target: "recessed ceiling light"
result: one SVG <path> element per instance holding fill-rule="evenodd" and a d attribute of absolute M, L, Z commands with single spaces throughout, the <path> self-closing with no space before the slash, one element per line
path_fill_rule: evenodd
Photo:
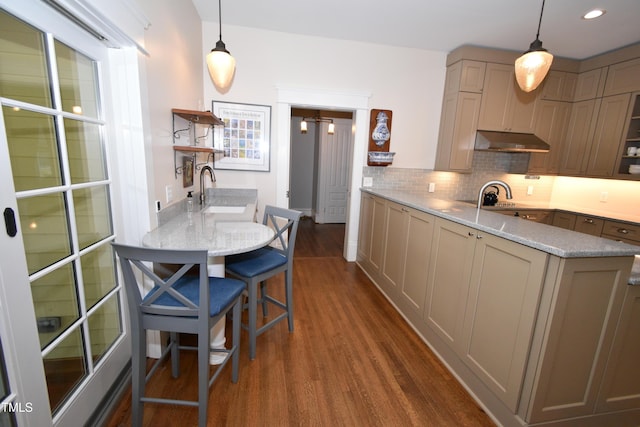
<path fill-rule="evenodd" d="M 588 20 L 594 19 L 599 17 L 605 14 L 607 12 L 603 9 L 594 9 L 589 11 L 582 16 L 583 19 Z"/>

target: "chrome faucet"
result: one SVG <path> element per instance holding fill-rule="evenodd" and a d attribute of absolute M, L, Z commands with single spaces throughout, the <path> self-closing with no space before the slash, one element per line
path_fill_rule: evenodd
<path fill-rule="evenodd" d="M 211 179 L 211 183 L 216 181 L 215 176 L 213 170 L 209 165 L 204 165 L 206 166 L 203 166 L 200 172 L 200 194 L 199 198 L 200 202 L 200 205 L 204 205 L 206 201 L 204 181 L 204 176 L 206 171 L 209 171 Z"/>
<path fill-rule="evenodd" d="M 503 181 L 499 180 L 493 180 L 484 184 L 480 189 L 478 196 L 477 208 L 479 209 L 482 205 L 484 192 L 489 186 L 496 185 L 500 185 L 504 187 L 506 191 L 506 199 L 512 199 L 511 189 L 507 183 Z"/>

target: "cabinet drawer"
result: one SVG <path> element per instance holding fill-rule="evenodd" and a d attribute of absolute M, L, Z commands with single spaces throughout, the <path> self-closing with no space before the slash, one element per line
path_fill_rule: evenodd
<path fill-rule="evenodd" d="M 619 222 L 606 220 L 603 227 L 602 236 L 603 237 L 611 238 L 640 245 L 640 226 L 626 223 L 621 223 Z"/>
<path fill-rule="evenodd" d="M 575 222 L 574 231 L 580 232 L 596 236 L 600 236 L 602 233 L 604 224 L 604 220 L 599 218 L 595 218 L 581 215 L 578 215 Z"/>

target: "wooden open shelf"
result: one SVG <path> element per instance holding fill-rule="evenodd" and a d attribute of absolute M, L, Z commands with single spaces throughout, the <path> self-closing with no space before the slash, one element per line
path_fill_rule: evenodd
<path fill-rule="evenodd" d="M 176 109 L 172 109 L 172 113 L 186 120 L 191 122 L 200 124 L 217 125 L 224 125 L 224 122 L 213 114 L 211 111 L 200 111 L 192 110 Z"/>

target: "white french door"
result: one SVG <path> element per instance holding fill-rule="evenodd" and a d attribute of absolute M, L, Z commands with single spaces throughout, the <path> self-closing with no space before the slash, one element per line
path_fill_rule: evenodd
<path fill-rule="evenodd" d="M 108 49 L 85 32 L 70 25 L 42 4 L 32 4 L 25 15 L 0 9 L 0 207 L 4 215 L 0 241 L 3 255 L 0 259 L 0 341 L 2 348 L 0 374 L 5 373 L 0 389 L 2 402 L 0 426 L 80 425 L 85 423 L 103 398 L 127 359 L 122 293 L 117 281 L 113 252 L 109 244 L 115 236 L 112 210 L 112 181 L 108 159 L 106 106 L 107 98 L 102 84 L 108 64 Z"/>

